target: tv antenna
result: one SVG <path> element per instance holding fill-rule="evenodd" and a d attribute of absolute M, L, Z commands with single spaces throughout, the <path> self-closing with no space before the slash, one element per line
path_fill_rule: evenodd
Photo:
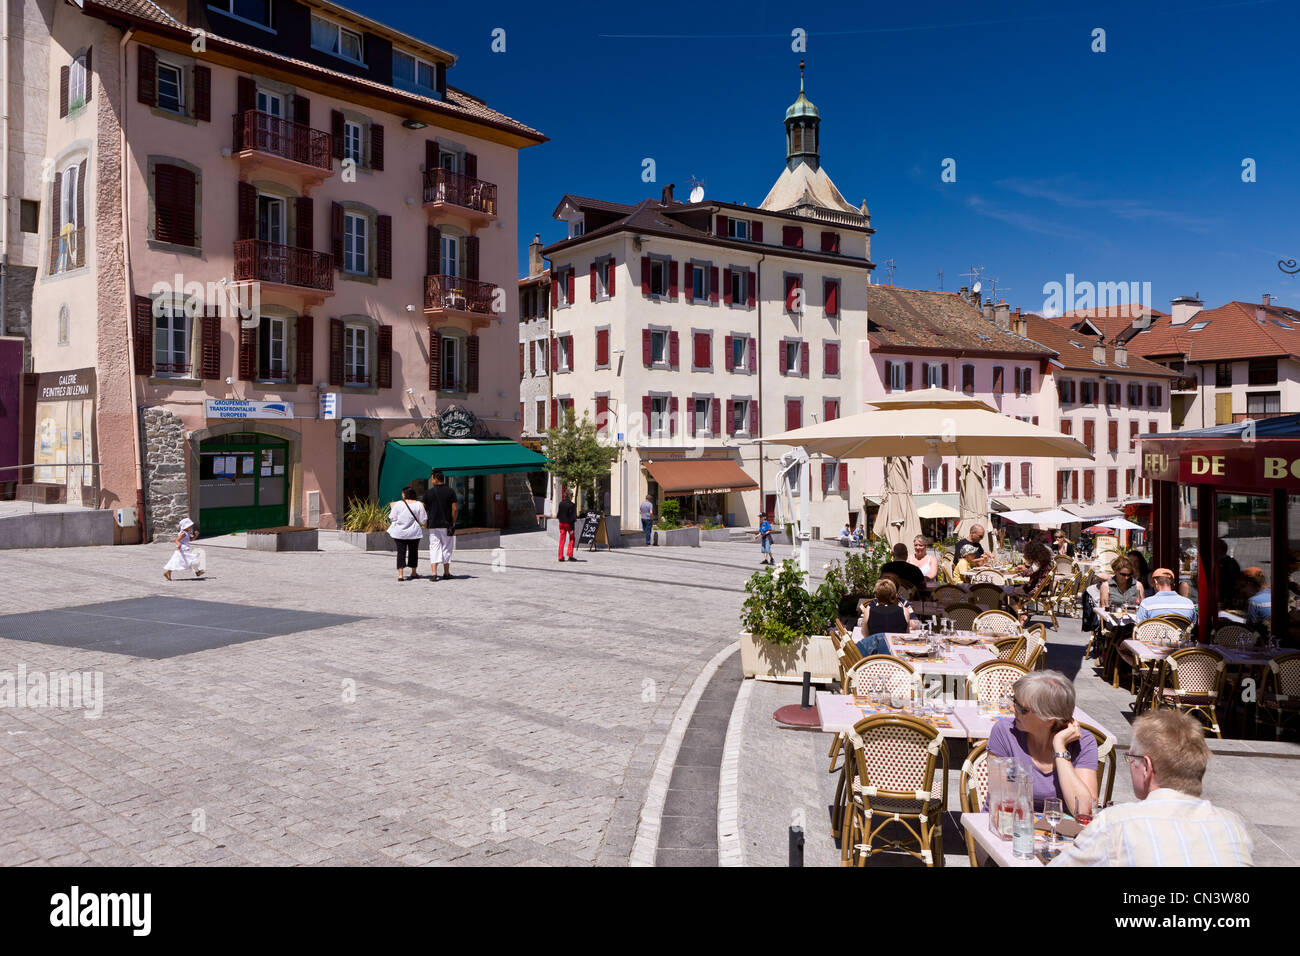
<path fill-rule="evenodd" d="M 691 203 L 698 203 L 703 200 L 705 193 L 705 184 L 699 181 L 693 175 L 689 178 L 692 188 L 689 194 L 689 199 Z"/>
<path fill-rule="evenodd" d="M 983 266 L 976 266 L 972 265 L 967 273 L 962 274 L 963 277 L 968 277 L 971 281 L 971 286 L 972 292 L 978 292 L 979 281 L 980 277 L 985 270 Z"/>
<path fill-rule="evenodd" d="M 994 300 L 998 291 L 998 277 L 990 277 L 990 285 L 989 296 L 990 302 Z M 1008 287 L 1004 287 L 1002 291 L 1005 292 L 1010 291 Z"/>
<path fill-rule="evenodd" d="M 888 285 L 892 287 L 894 285 L 893 276 L 896 266 L 894 259 L 890 258 L 883 263 L 888 274 Z"/>
<path fill-rule="evenodd" d="M 938 285 L 938 290 L 942 292 L 943 290 L 943 272 L 942 268 L 937 269 Z"/>

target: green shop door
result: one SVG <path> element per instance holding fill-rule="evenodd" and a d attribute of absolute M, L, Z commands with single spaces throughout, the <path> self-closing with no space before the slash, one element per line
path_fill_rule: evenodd
<path fill-rule="evenodd" d="M 259 528 L 285 526 L 288 522 L 288 444 L 285 440 L 255 433 L 238 433 L 205 440 L 200 447 L 199 506 L 198 524 L 202 535 L 222 534 Z"/>

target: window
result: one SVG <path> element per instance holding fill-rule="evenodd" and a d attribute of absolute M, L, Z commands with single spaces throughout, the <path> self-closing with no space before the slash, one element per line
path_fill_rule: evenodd
<path fill-rule="evenodd" d="M 1002 462 L 994 462 L 989 464 L 990 482 L 990 491 L 1007 491 L 1006 476 Z"/>
<path fill-rule="evenodd" d="M 537 400 L 535 404 L 535 423 L 534 430 L 540 432 L 546 430 L 545 409 L 545 404 L 544 400 Z"/>
<path fill-rule="evenodd" d="M 368 253 L 367 236 L 368 219 L 362 215 L 347 213 L 344 218 L 344 256 L 343 271 L 354 274 L 368 274 L 367 257 Z"/>
<path fill-rule="evenodd" d="M 926 363 L 926 383 L 928 387 L 943 388 L 943 374 L 945 367 L 942 363 Z"/>
<path fill-rule="evenodd" d="M 749 240 L 751 235 L 749 220 L 743 220 L 731 218 L 728 221 L 728 237 L 734 239 Z"/>
<path fill-rule="evenodd" d="M 284 117 L 284 97 L 277 93 L 259 88 L 256 92 L 256 110 L 277 117 Z"/>
<path fill-rule="evenodd" d="M 78 109 L 85 104 L 86 96 L 87 73 L 84 54 L 72 60 L 69 73 L 68 106 L 70 111 Z"/>
<path fill-rule="evenodd" d="M 693 435 L 710 434 L 710 400 L 706 398 L 697 398 L 693 400 L 694 409 L 693 414 Z"/>
<path fill-rule="evenodd" d="M 344 349 L 345 385 L 369 385 L 368 345 L 368 330 L 365 326 L 347 325 L 344 332 Z"/>
<path fill-rule="evenodd" d="M 209 0 L 208 7 L 213 9 L 268 28 L 271 26 L 270 0 Z"/>
<path fill-rule="evenodd" d="M 664 296 L 668 294 L 668 275 L 669 267 L 667 261 L 660 259 L 650 259 L 650 296 Z"/>
<path fill-rule="evenodd" d="M 360 124 L 352 121 L 344 121 L 344 159 L 350 159 L 358 165 L 362 165 L 364 161 L 362 147 L 362 128 Z"/>
<path fill-rule="evenodd" d="M 544 376 L 547 372 L 547 348 L 545 339 L 537 339 L 534 344 L 534 376 Z"/>
<path fill-rule="evenodd" d="M 286 352 L 286 323 L 284 319 L 264 316 L 261 320 L 258 339 L 259 379 L 271 381 L 287 381 Z"/>
<path fill-rule="evenodd" d="M 1075 384 L 1074 380 L 1062 379 L 1058 381 L 1058 398 L 1061 404 L 1074 404 L 1076 395 Z"/>
<path fill-rule="evenodd" d="M 285 204 L 283 198 L 262 194 L 258 195 L 258 238 L 263 241 L 276 244 L 285 244 Z"/>
<path fill-rule="evenodd" d="M 650 401 L 651 415 L 651 424 L 652 436 L 660 437 L 668 435 L 671 427 L 669 407 L 669 398 L 664 396 L 652 396 Z"/>
<path fill-rule="evenodd" d="M 923 492 L 930 492 L 936 490 L 940 487 L 941 475 L 941 470 L 940 466 L 930 467 L 922 465 L 923 483 Z"/>
<path fill-rule="evenodd" d="M 731 272 L 731 302 L 736 305 L 744 306 L 747 302 L 747 271 L 734 269 Z"/>
<path fill-rule="evenodd" d="M 1257 358 L 1249 360 L 1248 369 L 1248 386 L 1274 385 L 1278 384 L 1278 364 L 1276 358 Z"/>
<path fill-rule="evenodd" d="M 437 94 L 437 73 L 434 65 L 422 59 L 398 50 L 393 50 L 393 68 L 394 86 L 408 91 L 429 94 Z"/>
<path fill-rule="evenodd" d="M 891 392 L 906 391 L 906 375 L 907 363 L 895 362 L 890 366 L 890 378 L 889 387 Z"/>
<path fill-rule="evenodd" d="M 459 276 L 461 271 L 460 266 L 461 243 L 460 237 L 443 229 L 440 240 L 440 262 L 441 274 L 452 277 Z M 561 304 L 567 304 L 567 284 L 564 280 L 563 272 L 558 272 L 555 279 L 557 292 Z"/>
<path fill-rule="evenodd" d="M 446 391 L 461 391 L 459 374 L 460 366 L 459 356 L 460 342 L 459 338 L 448 336 L 442 336 L 440 346 L 440 358 L 442 365 L 442 389 Z"/>
<path fill-rule="evenodd" d="M 20 200 L 20 232 L 35 234 L 39 234 L 39 216 L 40 202 L 35 200 Z"/>
<path fill-rule="evenodd" d="M 734 371 L 749 371 L 748 364 L 748 346 L 749 340 L 748 336 L 733 336 L 730 343 L 731 357 L 731 366 Z"/>
<path fill-rule="evenodd" d="M 967 364 L 962 366 L 962 391 L 969 396 L 975 393 L 975 365 Z"/>
<path fill-rule="evenodd" d="M 667 349 L 668 341 L 668 333 L 664 331 L 651 330 L 650 338 L 651 344 L 651 356 L 652 364 L 667 364 L 669 358 Z"/>
<path fill-rule="evenodd" d="M 184 114 L 184 90 L 183 75 L 180 68 L 163 62 L 157 62 L 157 84 L 156 88 L 158 108 L 179 114 Z"/>
<path fill-rule="evenodd" d="M 153 310 L 154 316 L 154 374 L 159 377 L 188 377 L 190 373 L 190 345 L 189 318 L 183 307 L 155 302 Z"/>
<path fill-rule="evenodd" d="M 578 219 L 570 222 L 570 229 L 569 234 L 570 238 L 581 237 L 585 232 L 585 219 Z"/>
<path fill-rule="evenodd" d="M 1161 385 L 1147 385 L 1148 406 L 1154 409 L 1158 409 L 1163 404 L 1163 389 Z"/>
<path fill-rule="evenodd" d="M 1080 383 L 1080 400 L 1082 405 L 1095 405 L 1097 396 L 1097 383 L 1093 381 L 1085 381 Z"/>
<path fill-rule="evenodd" d="M 1106 404 L 1112 406 L 1118 406 L 1120 403 L 1120 397 L 1121 391 L 1119 382 L 1106 382 L 1105 386 Z"/>
<path fill-rule="evenodd" d="M 692 267 L 691 271 L 692 279 L 692 296 L 694 301 L 699 302 L 703 301 L 707 302 L 709 293 L 708 282 L 709 272 L 707 267 L 697 266 Z"/>
<path fill-rule="evenodd" d="M 556 337 L 558 357 L 557 371 L 562 370 L 567 371 L 572 370 L 572 336 L 566 335 L 562 335 Z"/>
<path fill-rule="evenodd" d="M 1141 384 L 1129 383 L 1127 390 L 1128 403 L 1130 407 L 1142 407 L 1142 389 Z"/>
<path fill-rule="evenodd" d="M 1233 383 L 1233 363 L 1229 362 L 1216 362 L 1216 388 L 1231 388 Z"/>
<path fill-rule="evenodd" d="M 737 400 L 732 403 L 732 434 L 747 434 L 746 420 L 749 404 L 748 400 Z"/>
<path fill-rule="evenodd" d="M 788 375 L 796 375 L 800 374 L 800 342 L 788 340 L 782 343 L 782 347 L 784 351 L 784 373 Z"/>
<path fill-rule="evenodd" d="M 58 317 L 57 340 L 57 344 L 64 347 L 70 343 L 70 314 L 67 304 L 61 306 Z"/>
<path fill-rule="evenodd" d="M 1257 393 L 1247 393 L 1247 414 L 1277 414 L 1281 413 L 1280 400 L 1280 392 L 1261 392 Z"/>
<path fill-rule="evenodd" d="M 311 45 L 316 49 L 359 63 L 363 63 L 362 50 L 362 36 L 358 33 L 314 14 L 311 21 Z"/>
<path fill-rule="evenodd" d="M 597 297 L 608 297 L 609 293 L 609 274 L 612 264 L 612 259 L 605 258 L 598 261 L 594 264 L 596 273 L 597 287 Z"/>

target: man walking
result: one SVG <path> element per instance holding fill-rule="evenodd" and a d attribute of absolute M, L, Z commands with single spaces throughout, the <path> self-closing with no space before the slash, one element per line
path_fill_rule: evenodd
<path fill-rule="evenodd" d="M 640 515 L 642 527 L 645 534 L 645 542 L 647 546 L 651 544 L 652 536 L 652 529 L 654 521 L 654 507 L 648 494 L 645 500 L 640 507 Z"/>
<path fill-rule="evenodd" d="M 451 579 L 450 562 L 455 545 L 454 536 L 458 513 L 458 504 L 455 491 L 446 484 L 444 474 L 440 469 L 431 472 L 431 485 L 423 497 L 430 534 L 429 543 L 432 581 L 439 580 L 437 564 L 442 563 L 444 579 Z"/>
<path fill-rule="evenodd" d="M 563 489 L 562 494 L 562 500 L 557 509 L 557 517 L 559 524 L 559 547 L 558 560 L 562 563 L 565 559 L 564 551 L 566 536 L 568 540 L 568 561 L 577 561 L 574 555 L 575 539 L 574 528 L 576 524 L 577 512 L 575 504 L 570 499 L 568 489 Z"/>

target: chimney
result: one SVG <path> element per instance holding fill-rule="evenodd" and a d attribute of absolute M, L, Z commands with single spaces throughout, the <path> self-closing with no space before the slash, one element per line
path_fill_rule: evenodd
<path fill-rule="evenodd" d="M 1125 344 L 1117 341 L 1114 346 L 1113 355 L 1116 366 L 1127 366 L 1127 348 Z"/>
<path fill-rule="evenodd" d="M 969 288 L 964 286 L 959 288 L 959 296 L 964 300 L 970 302 L 970 297 Z"/>
<path fill-rule="evenodd" d="M 1106 350 L 1103 337 L 1098 337 L 1093 347 L 1093 361 L 1095 364 L 1106 365 Z"/>
<path fill-rule="evenodd" d="M 1013 328 L 1016 334 L 1022 337 L 1027 337 L 1027 321 L 1023 315 L 1020 306 L 1016 310 L 1016 315 Z"/>
<path fill-rule="evenodd" d="M 661 201 L 661 205 L 671 205 L 674 201 L 673 195 L 674 185 L 676 185 L 671 183 L 663 187 Z"/>
<path fill-rule="evenodd" d="M 983 316 L 985 320 L 991 323 L 994 321 L 994 306 L 992 302 L 984 301 L 982 305 Z"/>
<path fill-rule="evenodd" d="M 534 239 L 530 243 L 528 248 L 529 252 L 529 270 L 528 274 L 530 277 L 539 275 L 543 272 L 544 268 L 542 253 L 543 244 L 540 239 L 540 233 L 535 233 Z"/>
<path fill-rule="evenodd" d="M 1271 295 L 1267 292 L 1262 294 L 1262 303 L 1265 308 L 1271 307 Z"/>
<path fill-rule="evenodd" d="M 1203 306 L 1203 302 L 1196 297 L 1188 296 L 1181 296 L 1171 300 L 1171 326 L 1178 326 L 1187 323 Z"/>
<path fill-rule="evenodd" d="M 1003 301 L 994 306 L 995 324 L 1001 329 L 1008 330 L 1010 327 L 1010 308 L 1008 304 Z"/>

